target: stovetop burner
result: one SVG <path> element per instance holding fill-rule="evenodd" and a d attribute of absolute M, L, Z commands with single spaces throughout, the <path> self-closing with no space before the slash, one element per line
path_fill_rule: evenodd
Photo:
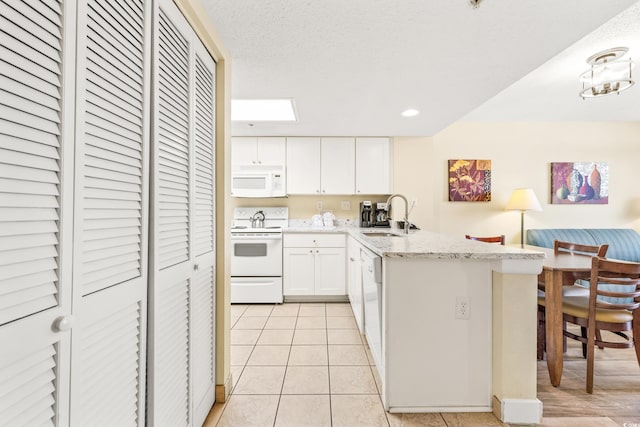
<path fill-rule="evenodd" d="M 238 232 L 281 232 L 282 228 L 288 225 L 288 207 L 251 207 L 244 207 L 242 208 L 235 208 L 231 230 Z M 252 220 L 254 215 L 260 211 L 264 216 L 262 227 L 257 228 L 251 226 L 256 224 Z"/>

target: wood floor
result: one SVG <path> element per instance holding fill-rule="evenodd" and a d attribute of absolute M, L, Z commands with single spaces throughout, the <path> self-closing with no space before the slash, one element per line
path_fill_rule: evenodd
<path fill-rule="evenodd" d="M 594 393 L 589 395 L 585 390 L 586 380 L 586 360 L 582 358 L 580 343 L 568 339 L 567 352 L 564 357 L 564 366 L 561 384 L 556 388 L 550 384 L 546 361 L 538 361 L 538 397 L 544 404 L 544 417 L 607 417 L 616 422 L 617 425 L 627 427 L 640 427 L 640 368 L 633 349 L 596 349 L 595 360 Z"/>

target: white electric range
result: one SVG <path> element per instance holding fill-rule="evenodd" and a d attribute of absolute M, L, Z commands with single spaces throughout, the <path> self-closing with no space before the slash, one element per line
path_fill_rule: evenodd
<path fill-rule="evenodd" d="M 282 280 L 282 229 L 288 225 L 288 207 L 279 207 L 247 208 L 234 208 L 233 224 L 231 230 L 232 251 L 231 256 L 231 303 L 283 303 Z"/>

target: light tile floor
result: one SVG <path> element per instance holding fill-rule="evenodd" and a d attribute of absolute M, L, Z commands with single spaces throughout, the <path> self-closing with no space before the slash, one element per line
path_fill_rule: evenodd
<path fill-rule="evenodd" d="M 365 339 L 359 333 L 349 303 L 288 303 L 287 304 L 231 305 L 231 368 L 233 387 L 231 395 L 225 404 L 216 404 L 205 422 L 204 427 L 240 427 L 251 426 L 292 427 L 317 426 L 374 427 L 417 426 L 438 427 L 505 426 L 490 413 L 457 413 L 389 414 L 384 411 L 380 396 L 380 380 Z M 610 418 L 545 418 L 543 426 L 617 426 Z"/>

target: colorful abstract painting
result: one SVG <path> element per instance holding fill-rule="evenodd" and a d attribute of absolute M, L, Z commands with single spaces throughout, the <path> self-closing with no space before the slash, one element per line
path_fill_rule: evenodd
<path fill-rule="evenodd" d="M 551 164 L 551 204 L 608 204 L 608 192 L 609 172 L 607 163 L 603 162 L 557 162 Z"/>
<path fill-rule="evenodd" d="M 491 200 L 491 160 L 459 160 L 449 160 L 449 201 L 486 202 Z"/>

